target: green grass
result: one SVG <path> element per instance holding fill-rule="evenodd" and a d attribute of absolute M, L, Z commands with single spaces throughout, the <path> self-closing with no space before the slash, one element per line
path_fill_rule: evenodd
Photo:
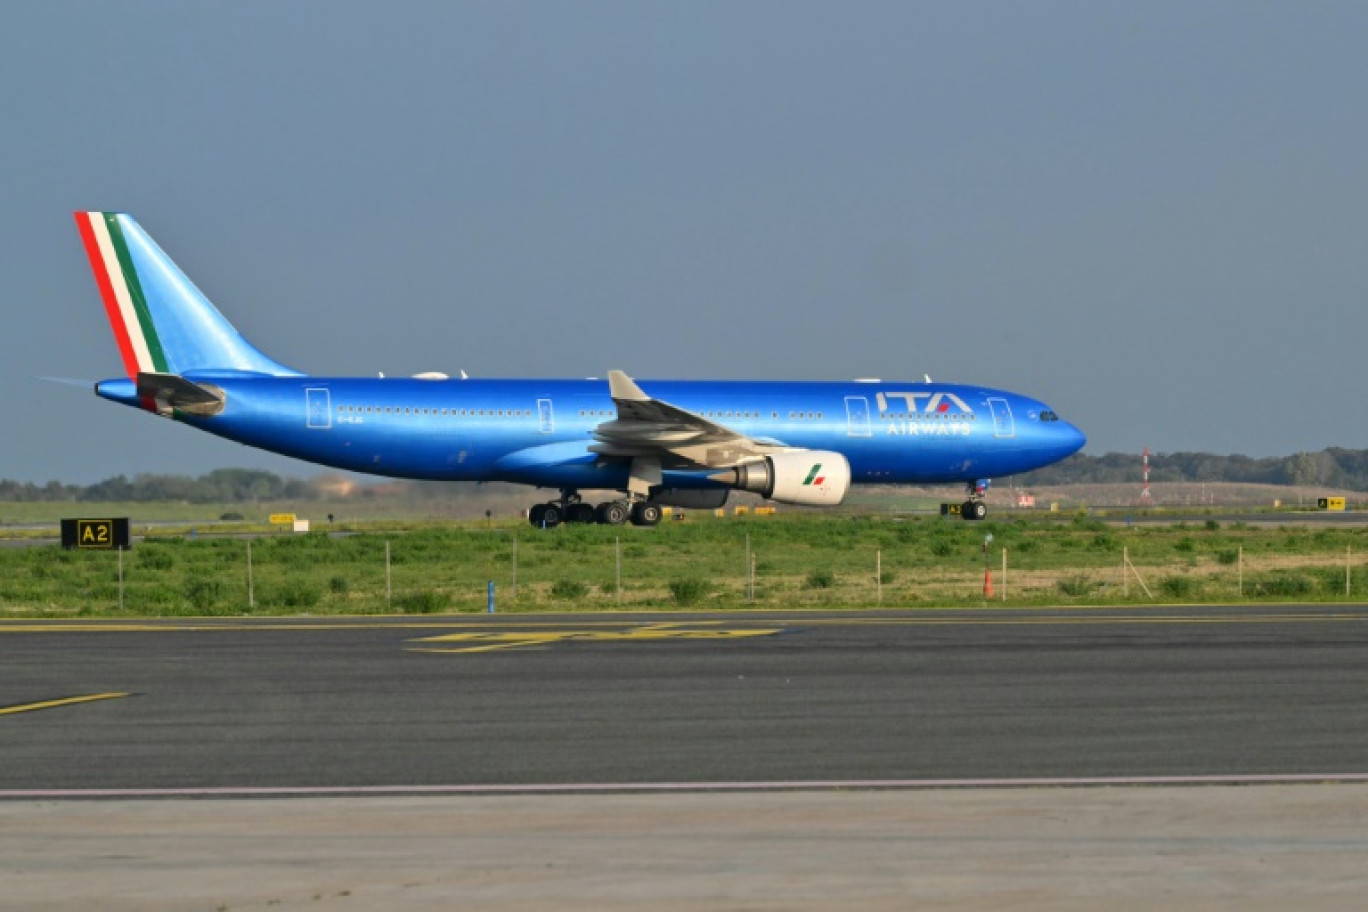
<path fill-rule="evenodd" d="M 246 538 L 162 534 L 147 538 L 123 557 L 124 616 L 483 612 L 488 582 L 495 582 L 499 611 L 621 609 L 863 607 L 879 603 L 886 607 L 979 607 L 985 566 L 993 572 L 997 595 L 1008 592 L 1007 605 L 1090 604 L 1255 600 L 1343 600 L 1346 549 L 1352 549 L 1353 589 L 1361 597 L 1368 588 L 1368 529 L 1262 529 L 1183 525 L 1110 526 L 1090 518 L 1019 518 L 975 524 L 944 518 L 783 514 L 721 519 L 699 516 L 653 529 L 567 526 L 544 532 L 505 522 L 407 523 L 401 528 L 356 524 L 361 531 L 346 536 L 269 534 L 252 539 L 252 591 L 249 599 Z M 120 616 L 118 555 L 106 552 L 67 552 L 54 545 L 0 548 L 0 616 Z M 746 536 L 756 565 L 755 599 L 747 600 Z M 1148 598 L 1132 571 L 1121 571 L 1124 555 L 1154 596 Z M 615 559 L 622 554 L 622 597 L 618 600 Z M 392 555 L 387 598 L 385 560 L 386 542 Z M 1002 550 L 1007 552 L 1008 577 L 1001 579 Z M 882 571 L 881 593 L 875 578 L 877 553 Z M 985 560 L 983 545 L 987 534 L 994 536 Z"/>

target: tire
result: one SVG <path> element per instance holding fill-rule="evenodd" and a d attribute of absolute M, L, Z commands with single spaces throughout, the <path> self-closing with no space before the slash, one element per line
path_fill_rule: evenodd
<path fill-rule="evenodd" d="M 629 507 L 622 501 L 612 501 L 601 504 L 598 509 L 599 522 L 608 525 L 621 525 L 629 519 Z"/>
<path fill-rule="evenodd" d="M 544 520 L 546 508 L 546 504 L 535 504 L 528 510 L 528 518 L 531 525 L 535 528 L 540 528 Z"/>
<path fill-rule="evenodd" d="M 596 522 L 596 511 L 593 505 L 585 503 L 577 503 L 569 506 L 566 512 L 565 522 L 572 523 L 589 524 Z"/>
<path fill-rule="evenodd" d="M 980 521 L 986 518 L 988 511 L 985 503 L 978 501 L 968 501 L 963 505 L 962 512 L 963 518 L 970 521 Z"/>
<path fill-rule="evenodd" d="M 542 522 L 538 526 L 543 526 L 548 529 L 553 528 L 561 524 L 563 520 L 563 514 L 560 505 L 554 502 L 550 502 L 543 505 L 544 509 Z"/>
<path fill-rule="evenodd" d="M 662 514 L 660 506 L 656 504 L 645 502 L 640 502 L 633 505 L 631 513 L 632 524 L 639 526 L 653 527 L 659 524 Z"/>

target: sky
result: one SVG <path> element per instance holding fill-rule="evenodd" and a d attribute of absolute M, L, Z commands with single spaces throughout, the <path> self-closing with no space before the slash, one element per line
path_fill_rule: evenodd
<path fill-rule="evenodd" d="M 254 345 L 308 373 L 585 377 L 620 368 L 639 378 L 934 379 L 999 387 L 1041 398 L 1089 435 L 1088 453 L 1194 451 L 1273 457 L 1334 446 L 1368 448 L 1364 345 L 1368 319 L 1368 4 L 1356 2 L 576 2 L 28 2 L 8 5 L 0 45 L 0 260 L 8 325 L 0 337 L 0 478 L 88 483 L 111 476 L 253 467 L 304 477 L 320 469 L 237 445 L 36 377 L 119 377 L 121 363 L 70 213 L 80 208 L 129 211 Z"/>

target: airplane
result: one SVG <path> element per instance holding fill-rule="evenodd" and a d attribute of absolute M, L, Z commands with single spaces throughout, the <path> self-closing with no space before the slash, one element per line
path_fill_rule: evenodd
<path fill-rule="evenodd" d="M 602 379 L 454 379 L 433 371 L 405 378 L 312 376 L 285 366 L 249 344 L 128 213 L 81 211 L 73 213 L 128 376 L 95 383 L 96 395 L 244 444 L 321 465 L 377 475 L 415 479 L 512 482 L 559 491 L 559 496 L 529 508 L 528 520 L 539 529 L 570 523 L 657 525 L 664 506 L 716 508 L 735 490 L 787 504 L 836 506 L 854 485 L 965 483 L 967 495 L 957 511 L 968 521 L 986 518 L 985 496 L 991 480 L 1052 464 L 1080 450 L 1087 438 L 1045 403 L 1016 393 L 970 385 L 865 379 L 844 382 L 637 380 L 617 369 Z M 596 505 L 583 500 L 580 491 L 612 491 L 620 495 Z"/>

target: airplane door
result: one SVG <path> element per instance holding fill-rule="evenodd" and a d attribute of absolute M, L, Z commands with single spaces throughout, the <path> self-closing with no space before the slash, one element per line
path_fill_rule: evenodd
<path fill-rule="evenodd" d="M 540 426 L 540 432 L 544 434 L 550 434 L 554 432 L 554 418 L 552 400 L 548 399 L 541 399 L 537 400 Z"/>
<path fill-rule="evenodd" d="M 848 420 L 848 437 L 871 437 L 870 417 L 867 398 L 858 396 L 846 396 L 845 401 Z"/>
<path fill-rule="evenodd" d="M 992 412 L 994 421 L 994 436 L 998 438 L 1015 438 L 1014 421 L 1008 400 L 1000 398 L 989 398 L 988 402 Z"/>
<path fill-rule="evenodd" d="M 327 429 L 331 427 L 330 391 L 326 388 L 306 388 L 306 426 L 311 429 Z"/>

